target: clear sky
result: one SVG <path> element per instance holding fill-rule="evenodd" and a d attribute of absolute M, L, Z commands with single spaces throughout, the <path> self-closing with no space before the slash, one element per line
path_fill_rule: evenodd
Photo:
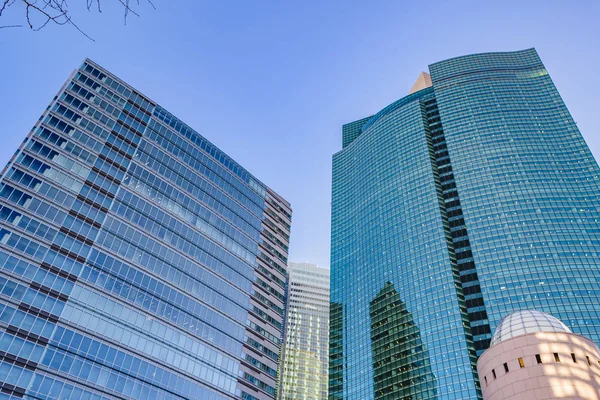
<path fill-rule="evenodd" d="M 177 1 L 155 0 L 156 12 L 141 0 L 140 18 L 130 17 L 125 27 L 116 0 L 102 0 L 103 13 L 88 13 L 74 7 L 83 0 L 71 0 L 74 18 L 96 42 L 91 42 L 69 26 L 49 26 L 38 32 L 23 29 L 0 29 L 0 165 L 5 164 L 73 69 L 88 56 L 156 101 L 212 141 L 269 186 L 289 200 L 294 208 L 290 260 L 314 262 L 325 267 L 329 266 L 331 155 L 341 148 L 341 125 L 374 113 L 407 93 L 420 73 L 432 62 L 470 53 L 536 48 L 596 158 L 600 159 L 600 124 L 595 120 L 599 112 L 600 72 L 600 0 L 542 1 L 360 1 L 308 0 L 286 1 L 247 0 L 225 1 Z M 0 26 L 23 22 L 17 4 L 0 19 Z"/>

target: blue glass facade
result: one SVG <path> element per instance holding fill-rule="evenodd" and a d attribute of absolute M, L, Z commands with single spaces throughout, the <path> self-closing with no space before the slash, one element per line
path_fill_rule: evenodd
<path fill-rule="evenodd" d="M 63 86 L 0 176 L 0 398 L 51 399 L 125 399 L 274 399 L 283 317 L 283 304 L 291 212 L 289 204 L 190 127 L 93 62 L 87 59 Z"/>
<path fill-rule="evenodd" d="M 534 49 L 516 52 L 470 55 L 430 65 L 432 85 L 396 101 L 373 116 L 343 126 L 343 149 L 333 156 L 330 348 L 330 399 L 473 399 L 482 397 L 475 368 L 476 359 L 489 345 L 491 333 L 504 315 L 519 309 L 536 309 L 555 315 L 576 332 L 600 342 L 600 263 L 600 170 Z"/>

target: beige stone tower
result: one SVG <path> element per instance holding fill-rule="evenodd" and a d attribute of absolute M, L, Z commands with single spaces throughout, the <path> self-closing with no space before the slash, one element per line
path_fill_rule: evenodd
<path fill-rule="evenodd" d="M 477 367 L 482 389 L 484 400 L 508 400 L 571 399 L 600 400 L 600 352 L 598 346 L 589 339 L 573 333 L 561 322 L 550 315 L 538 311 L 524 310 L 506 316 L 497 328 L 492 338 L 490 348 L 484 352 L 478 360 Z"/>

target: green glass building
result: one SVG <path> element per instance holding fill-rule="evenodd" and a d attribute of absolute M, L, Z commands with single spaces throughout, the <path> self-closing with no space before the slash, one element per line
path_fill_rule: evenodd
<path fill-rule="evenodd" d="M 519 309 L 535 309 L 555 315 L 574 331 L 600 343 L 600 170 L 535 50 L 471 55 L 431 64 L 428 74 L 423 73 L 409 94 L 372 116 L 343 125 L 343 149 L 333 156 L 329 399 L 481 399 L 481 394 L 475 366 L 477 358 L 489 345 L 492 332 L 503 316 Z"/>

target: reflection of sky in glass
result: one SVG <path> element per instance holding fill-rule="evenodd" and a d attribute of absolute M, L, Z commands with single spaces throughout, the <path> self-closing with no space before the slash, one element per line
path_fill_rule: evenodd
<path fill-rule="evenodd" d="M 402 99 L 376 116 L 376 121 L 342 151 L 333 156 L 333 172 L 331 301 L 342 304 L 342 312 L 331 316 L 332 327 L 342 323 L 344 360 L 343 368 L 343 388 L 337 387 L 329 398 L 372 399 L 375 375 L 369 302 L 376 298 L 387 282 L 393 286 L 412 314 L 414 324 L 420 328 L 422 344 L 414 341 L 407 343 L 407 351 L 421 352 L 424 347 L 429 353 L 431 371 L 429 383 L 437 382 L 438 390 L 429 390 L 427 385 L 413 387 L 411 394 L 418 398 L 445 398 L 452 399 L 477 398 L 475 379 L 472 368 L 475 361 L 465 337 L 463 318 L 459 309 L 454 275 L 448 250 L 448 243 L 442 224 L 438 192 L 433 176 L 427 132 L 423 122 L 422 103 L 432 97 L 432 89 L 427 89 Z M 346 136 L 353 134 L 346 130 L 354 126 L 344 126 Z M 337 382 L 337 374 L 329 376 Z"/>
<path fill-rule="evenodd" d="M 263 390 L 273 399 L 283 314 L 285 265 L 290 215 L 285 202 L 261 184 L 224 153 L 169 113 L 88 59 L 71 76 L 23 142 L 0 179 L 0 327 L 0 381 L 4 395 L 53 399 L 80 398 L 108 398 L 215 399 L 249 398 L 245 391 Z M 266 283 L 255 274 L 269 275 Z M 259 281 L 266 294 L 257 292 Z M 258 366 L 267 374 L 253 371 Z"/>
<path fill-rule="evenodd" d="M 340 311 L 331 316 L 332 327 L 343 334 L 332 348 L 332 360 L 344 359 L 332 376 L 334 398 L 372 398 L 371 388 L 377 377 L 366 306 L 386 282 L 393 284 L 420 329 L 422 342 L 429 352 L 432 371 L 438 385 L 437 395 L 443 399 L 478 398 L 478 380 L 472 373 L 476 350 L 485 350 L 493 328 L 499 324 L 502 317 L 518 309 L 540 309 L 565 321 L 576 333 L 598 340 L 600 290 L 588 283 L 600 279 L 597 257 L 598 229 L 598 167 L 534 49 L 505 53 L 486 53 L 455 58 L 429 65 L 433 86 L 393 102 L 368 121 L 364 119 L 343 126 L 343 149 L 333 156 L 331 298 Z M 522 318 L 523 323 L 510 331 L 513 335 L 524 334 L 536 327 L 561 328 L 561 324 L 536 323 L 535 318 Z M 444 138 L 437 136 L 441 125 Z"/>
<path fill-rule="evenodd" d="M 600 54 L 598 50 L 600 1 L 584 0 L 575 8 L 568 2 L 534 0 L 486 2 L 466 0 L 458 8 L 455 2 L 436 0 L 427 3 L 426 30 L 422 6 L 419 2 L 387 1 L 374 3 L 367 1 L 236 2 L 235 7 L 221 1 L 155 1 L 156 11 L 144 0 L 138 9 L 140 19 L 131 15 L 125 26 L 119 1 L 103 1 L 101 14 L 90 12 L 73 0 L 74 21 L 96 41 L 92 43 L 72 27 L 49 26 L 38 33 L 23 29 L 0 29 L 1 60 L 0 71 L 2 92 L 9 95 L 0 96 L 1 130 L 0 166 L 6 163 L 23 138 L 17 132 L 26 132 L 72 69 L 88 55 L 152 97 L 203 134 L 257 176 L 285 195 L 294 207 L 291 259 L 311 260 L 322 266 L 329 266 L 331 154 L 340 149 L 339 124 L 371 114 L 408 92 L 420 72 L 431 62 L 474 52 L 536 47 L 594 153 L 600 159 L 600 141 L 596 119 L 600 79 L 594 71 L 600 70 Z M 21 1 L 15 3 L 15 11 L 2 14 L 2 25 L 25 24 Z M 56 55 L 56 43 L 68 43 L 69 51 Z M 114 45 L 127 37 L 131 45 Z"/>

